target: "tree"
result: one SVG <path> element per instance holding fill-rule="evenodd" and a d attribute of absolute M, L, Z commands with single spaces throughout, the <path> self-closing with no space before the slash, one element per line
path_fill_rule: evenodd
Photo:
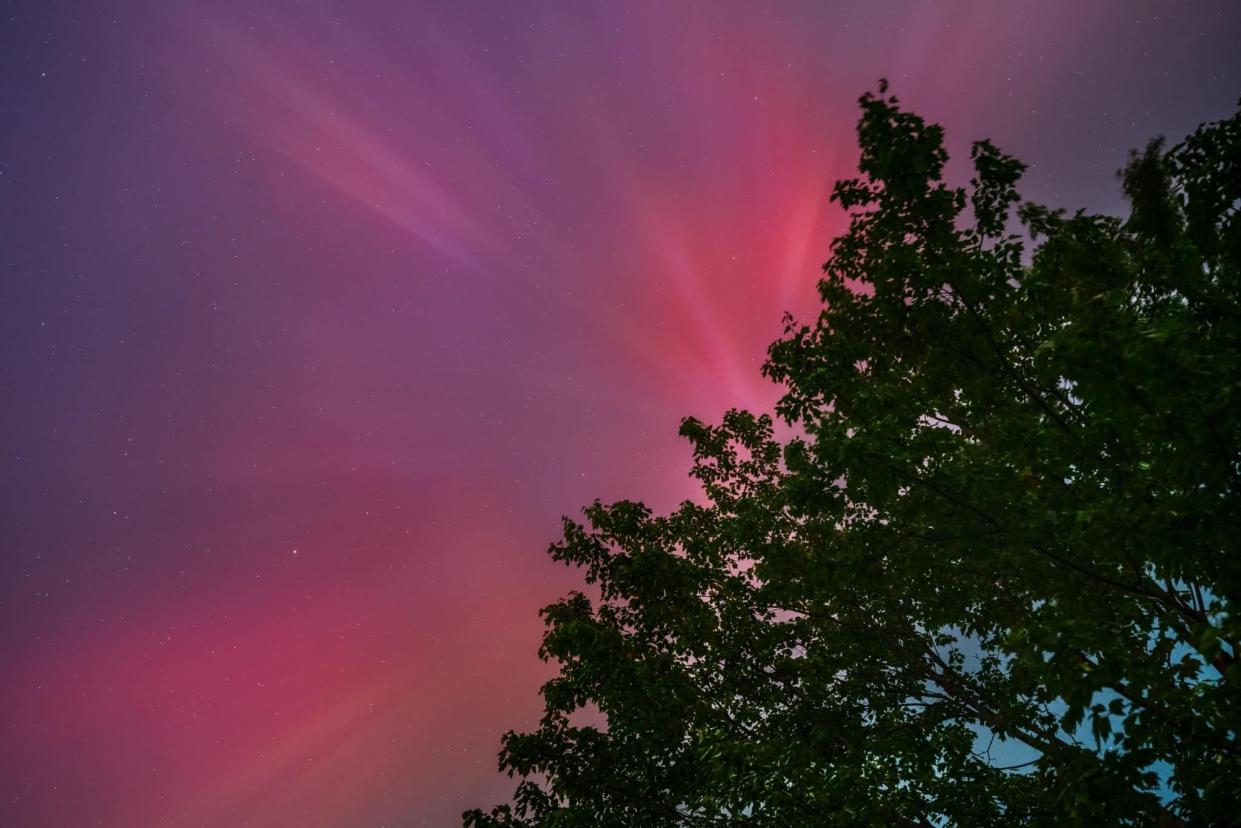
<path fill-rule="evenodd" d="M 593 503 L 550 549 L 554 559 L 582 568 L 592 597 L 578 591 L 546 608 L 541 658 L 557 662 L 560 672 L 542 688 L 546 710 L 536 731 L 504 735 L 500 767 L 520 779 L 512 805 L 464 814 L 466 826 L 942 824 L 1224 824 L 1241 815 L 1241 617 L 1241 500 L 1241 115 L 1203 127 L 1169 151 L 1158 140 L 1132 157 L 1120 177 L 1132 209 L 1128 219 L 1020 205 L 1021 234 L 1010 232 L 1022 165 L 985 140 L 974 145 L 970 188 L 945 184 L 942 128 L 900 108 L 882 85 L 860 99 L 860 176 L 836 184 L 831 198 L 851 213 L 848 233 L 834 241 L 819 289 L 824 306 L 813 324 L 787 323 L 763 370 L 785 388 L 776 412 L 795 437 L 776 439 L 773 418 L 733 410 L 717 426 L 684 419 L 705 498 L 659 516 L 639 502 Z"/>

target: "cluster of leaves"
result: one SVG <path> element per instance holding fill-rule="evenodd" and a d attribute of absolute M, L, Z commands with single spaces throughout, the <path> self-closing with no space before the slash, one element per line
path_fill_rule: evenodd
<path fill-rule="evenodd" d="M 883 86 L 860 100 L 860 177 L 837 183 L 832 198 L 851 212 L 850 230 L 835 241 L 819 287 L 824 307 L 813 325 L 788 324 L 763 370 L 787 390 L 776 411 L 800 437 L 778 441 L 771 418 L 731 410 L 719 426 L 683 421 L 706 498 L 662 517 L 636 501 L 588 507 L 585 525 L 567 519 L 554 558 L 583 569 L 592 597 L 577 592 L 543 610 L 547 628 L 540 655 L 560 666 L 542 690 L 547 709 L 536 731 L 505 734 L 500 767 L 521 779 L 512 804 L 465 814 L 466 826 L 942 824 L 1225 824 L 1241 815 L 1241 617 L 1241 498 L 1241 115 L 1204 127 L 1170 151 L 1155 141 L 1120 175 L 1132 209 L 1128 220 L 1019 205 L 1024 234 L 1010 233 L 1023 165 L 984 141 L 974 145 L 971 187 L 948 186 L 941 128 L 901 109 Z"/>

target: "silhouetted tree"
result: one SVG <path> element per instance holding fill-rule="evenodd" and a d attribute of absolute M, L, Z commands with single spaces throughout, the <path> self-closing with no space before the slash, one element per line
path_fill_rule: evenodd
<path fill-rule="evenodd" d="M 1203 127 L 1170 151 L 1155 141 L 1120 174 L 1132 210 L 1128 220 L 1021 205 L 1022 236 L 1009 231 L 1023 165 L 984 140 L 973 146 L 974 178 L 965 190 L 945 184 L 942 128 L 902 109 L 883 87 L 861 99 L 859 177 L 837 183 L 831 197 L 851 213 L 849 231 L 834 242 L 819 288 L 824 308 L 812 325 L 788 324 L 763 370 L 787 389 L 776 410 L 798 437 L 776 440 L 771 417 L 730 410 L 719 426 L 683 421 L 706 498 L 660 517 L 638 502 L 594 503 L 550 550 L 556 559 L 582 568 L 594 598 L 577 592 L 543 610 L 547 628 L 540 654 L 560 667 L 542 691 L 547 710 L 535 732 L 505 734 L 500 767 L 521 778 L 513 804 L 465 814 L 467 826 L 1146 824 L 1225 824 L 1241 818 L 1239 476 L 1241 472 L 1241 115 Z M 584 708 L 596 711 L 593 727 L 570 715 Z"/>

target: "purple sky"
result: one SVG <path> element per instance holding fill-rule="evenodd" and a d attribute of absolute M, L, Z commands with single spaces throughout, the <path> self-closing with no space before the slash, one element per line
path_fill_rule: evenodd
<path fill-rule="evenodd" d="M 543 554 L 562 516 L 597 498 L 638 497 L 664 509 L 690 494 L 687 448 L 674 435 L 681 415 L 715 419 L 730 405 L 764 409 L 776 395 L 757 373 L 784 310 L 811 314 L 818 269 L 843 218 L 825 199 L 832 181 L 853 172 L 855 98 L 885 76 L 908 106 L 945 125 L 958 165 L 971 139 L 989 137 L 1030 164 L 1024 195 L 1060 207 L 1120 210 L 1116 171 L 1130 149 L 1231 113 L 1241 92 L 1241 6 L 1231 2 L 827 3 L 172 2 L 55 3 L 5 3 L 0 31 L 0 429 L 4 442 L 0 505 L 0 825 L 387 826 L 454 824 L 464 807 L 493 804 L 511 788 L 494 770 L 500 732 L 531 725 L 539 710 L 538 609 L 577 583 Z"/>

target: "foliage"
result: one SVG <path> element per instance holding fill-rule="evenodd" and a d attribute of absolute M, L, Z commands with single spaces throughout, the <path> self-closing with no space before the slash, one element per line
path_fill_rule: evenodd
<path fill-rule="evenodd" d="M 849 231 L 835 241 L 819 287 L 824 307 L 812 325 L 788 324 L 763 370 L 786 389 L 776 411 L 796 437 L 778 441 L 771 417 L 730 410 L 719 426 L 684 420 L 705 497 L 662 517 L 638 502 L 594 503 L 550 551 L 556 559 L 583 569 L 592 597 L 577 592 L 543 610 L 547 628 L 540 656 L 558 663 L 560 673 L 542 688 L 547 710 L 535 732 L 505 734 L 500 767 L 521 779 L 513 804 L 465 814 L 466 826 L 942 824 L 1224 824 L 1241 812 L 1239 476 L 1241 472 L 1241 115 L 1200 129 L 1170 151 L 1157 141 L 1132 158 L 1120 177 L 1132 208 L 1128 220 L 1020 205 L 1024 235 L 1010 232 L 1022 165 L 985 141 L 974 144 L 971 187 L 945 184 L 942 129 L 906 111 L 882 88 L 861 98 L 859 177 L 837 183 L 832 198 L 851 213 Z M 597 709 L 596 727 L 572 713 Z"/>

